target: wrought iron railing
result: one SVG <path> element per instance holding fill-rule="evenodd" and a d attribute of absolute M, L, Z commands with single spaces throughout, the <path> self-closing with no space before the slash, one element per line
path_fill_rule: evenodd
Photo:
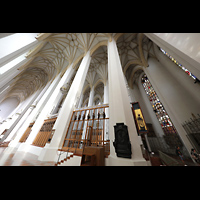
<path fill-rule="evenodd" d="M 186 132 L 187 132 L 187 136 L 191 143 L 198 153 L 200 153 L 200 115 L 198 114 L 197 113 L 198 117 L 197 118 L 194 114 L 192 119 L 191 117 L 190 120 L 185 121 L 182 125 Z"/>

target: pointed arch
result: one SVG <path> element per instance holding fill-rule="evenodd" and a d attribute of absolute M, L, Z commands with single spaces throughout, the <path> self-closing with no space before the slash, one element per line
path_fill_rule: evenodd
<path fill-rule="evenodd" d="M 133 64 L 138 65 L 142 65 L 142 62 L 139 60 L 130 60 L 125 66 L 123 70 L 124 74 L 126 74 L 127 69 L 128 71 L 129 66 Z"/>
<path fill-rule="evenodd" d="M 88 105 L 89 99 L 89 97 L 87 97 L 84 102 L 83 101 L 82 107 L 86 107 L 86 102 Z"/>
<path fill-rule="evenodd" d="M 83 53 L 73 62 L 73 66 L 71 67 L 75 68 L 76 64 L 78 64 L 79 61 L 83 58 L 85 54 Z"/>
<path fill-rule="evenodd" d="M 84 88 L 82 94 L 84 94 L 87 89 L 90 88 L 91 91 L 91 87 L 90 84 L 87 84 Z"/>
<path fill-rule="evenodd" d="M 105 41 L 102 41 L 98 43 L 92 48 L 90 52 L 90 56 L 92 56 L 95 51 L 100 47 L 103 46 L 107 46 L 108 45 L 108 41 L 107 40 L 103 40 Z"/>
<path fill-rule="evenodd" d="M 102 99 L 100 95 L 98 94 L 97 93 L 94 97 L 94 101 L 92 102 L 95 102 L 98 98 L 102 104 Z"/>
<path fill-rule="evenodd" d="M 114 37 L 114 39 L 117 43 L 117 41 L 121 36 L 125 34 L 126 33 L 117 33 Z"/>
<path fill-rule="evenodd" d="M 138 70 L 143 70 L 144 71 L 143 67 L 138 65 L 139 66 L 135 66 L 131 72 L 131 73 L 128 83 L 130 88 L 131 87 L 133 90 L 133 83 L 132 85 L 133 81 L 133 78 L 135 74 Z"/>
<path fill-rule="evenodd" d="M 148 66 L 148 63 L 146 59 L 145 58 L 144 52 L 143 49 L 144 51 L 143 46 L 143 38 L 146 36 L 142 33 L 138 33 L 138 43 L 139 47 L 138 45 L 140 57 L 142 62 L 142 65 L 146 67 Z"/>
<path fill-rule="evenodd" d="M 103 79 L 99 79 L 94 85 L 94 91 L 95 89 L 101 82 L 105 85 L 105 83 Z"/>

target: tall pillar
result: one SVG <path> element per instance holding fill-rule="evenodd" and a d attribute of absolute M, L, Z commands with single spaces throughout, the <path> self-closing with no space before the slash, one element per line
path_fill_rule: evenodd
<path fill-rule="evenodd" d="M 108 90 L 109 88 L 108 79 L 105 84 L 104 82 L 104 102 L 102 103 L 107 104 L 109 103 L 109 91 Z"/>
<path fill-rule="evenodd" d="M 147 165 L 147 163 L 143 157 L 141 151 L 140 142 L 135 125 L 130 103 L 122 69 L 116 43 L 113 38 L 112 42 L 108 42 L 108 69 L 109 91 L 109 125 L 110 147 L 110 155 L 106 161 L 106 165 L 133 165 L 131 166 L 138 165 Z M 131 159 L 117 157 L 115 151 L 113 144 L 114 138 L 114 127 L 117 123 L 123 123 L 128 126 L 128 131 L 131 144 L 132 155 Z"/>
<path fill-rule="evenodd" d="M 72 64 L 67 71 L 65 73 L 61 79 L 59 75 L 55 78 L 53 82 L 50 86 L 47 92 L 50 96 L 47 97 L 49 98 L 46 104 L 40 113 L 33 126 L 31 130 L 32 130 L 29 136 L 24 144 L 22 145 L 21 146 L 19 150 L 24 150 L 24 148 L 25 148 L 27 152 L 29 148 L 31 144 L 32 144 L 40 129 L 49 111 L 49 108 L 52 108 L 52 105 L 55 100 L 57 97 L 60 91 L 60 88 L 64 83 L 67 80 L 71 77 L 73 73 L 72 73 L 74 69 L 72 68 Z"/>
<path fill-rule="evenodd" d="M 49 110 L 49 115 L 53 115 L 57 113 L 58 113 L 59 107 L 63 97 L 64 97 L 65 94 L 64 93 L 60 91 L 56 99 L 56 102 L 54 102 L 53 108 L 50 112 Z"/>
<path fill-rule="evenodd" d="M 44 161 L 56 161 L 57 159 L 57 152 L 58 148 L 61 148 L 66 134 L 66 132 L 70 122 L 71 116 L 75 108 L 76 102 L 80 97 L 81 96 L 81 92 L 83 88 L 84 82 L 87 74 L 91 59 L 90 52 L 88 51 L 82 60 L 82 61 L 76 74 L 65 100 L 64 99 L 63 105 L 60 111 L 57 119 L 54 125 L 53 129 L 55 129 L 55 131 L 50 144 L 45 146 L 42 151 L 38 159 Z"/>
<path fill-rule="evenodd" d="M 24 151 L 28 152 L 31 148 L 32 147 L 31 144 L 32 144 L 40 129 L 43 123 L 45 118 L 48 111 L 48 106 L 47 108 L 48 103 L 46 103 L 46 104 L 35 121 L 35 122 L 28 137 L 26 141 L 19 146 L 18 151 Z M 54 90 L 60 79 L 60 78 L 58 75 L 51 84 L 46 92 L 44 96 L 47 97 L 44 99 L 48 99 Z M 34 153 L 33 151 L 32 153 Z"/>
<path fill-rule="evenodd" d="M 83 98 L 84 96 L 82 92 L 81 97 L 79 101 L 78 108 L 81 108 L 83 102 Z"/>
<path fill-rule="evenodd" d="M 186 133 L 184 129 L 181 124 L 188 118 L 191 116 L 191 112 L 193 112 L 194 108 L 193 108 L 195 105 L 197 110 L 199 104 L 194 100 L 187 97 L 187 94 L 181 86 L 176 79 L 173 78 L 170 74 L 157 60 L 150 58 L 148 60 L 149 67 L 145 68 L 144 70 L 153 87 L 158 95 L 167 112 L 173 123 L 180 137 L 185 145 L 185 146 L 189 153 L 192 147 L 186 135 Z"/>
<path fill-rule="evenodd" d="M 200 79 L 200 70 L 199 66 L 200 62 L 199 50 L 200 40 L 200 34 L 198 33 L 145 33 L 145 35 L 158 45 L 158 46 L 162 48 L 175 58 L 192 73 L 199 79 Z"/>
<path fill-rule="evenodd" d="M 1 38 L 0 41 L 0 45 L 2 48 L 1 54 L 0 57 L 0 67 L 6 64 L 22 54 L 26 52 L 31 48 L 35 47 L 38 43 L 39 44 L 38 40 L 35 39 L 36 33 L 16 33 L 7 37 Z"/>
<path fill-rule="evenodd" d="M 171 78 L 172 78 L 176 79 L 184 91 L 185 94 L 187 94 L 187 97 L 194 100 L 198 102 L 200 102 L 200 97 L 199 92 L 200 94 L 200 89 L 199 84 L 194 84 L 194 79 L 192 78 L 180 68 L 171 60 L 159 50 L 157 46 L 156 45 L 154 46 L 155 52 L 155 53 L 163 68 L 164 67 L 170 74 Z M 173 58 L 177 59 L 180 62 L 176 57 Z M 188 68 L 188 66 L 184 66 L 187 68 Z M 194 75 L 196 75 L 195 73 Z"/>
<path fill-rule="evenodd" d="M 23 109 L 23 110 L 20 115 L 14 122 L 8 130 L 4 135 L 2 139 L 0 140 L 2 141 L 6 141 L 10 140 L 15 133 L 16 131 L 19 127 L 22 122 L 22 120 L 21 120 L 26 112 L 27 112 L 31 105 L 35 100 L 41 91 L 42 90 L 38 90 L 37 92 L 32 95 L 27 99 L 27 103 Z"/>
<path fill-rule="evenodd" d="M 30 114 L 26 119 L 22 126 L 20 127 L 16 133 L 16 135 L 14 139 L 9 143 L 9 147 L 16 147 L 21 137 L 24 133 L 28 127 L 31 122 L 32 122 L 34 118 L 37 114 L 39 110 L 46 102 L 48 97 L 48 93 L 46 92 L 48 89 L 51 83 L 49 82 L 44 88 L 40 94 L 38 96 L 34 103 L 31 105 L 30 109 L 32 110 Z"/>
<path fill-rule="evenodd" d="M 126 78 L 124 74 L 124 76 L 125 82 L 128 94 L 130 102 L 134 102 L 135 101 L 135 97 L 134 94 L 133 89 L 130 88 Z"/>
<path fill-rule="evenodd" d="M 94 87 L 93 85 L 90 91 L 89 99 L 88 103 L 88 107 L 93 106 L 94 96 Z"/>
<path fill-rule="evenodd" d="M 88 107 L 89 107 L 93 106 L 94 96 L 94 86 L 92 86 L 90 92 L 88 103 Z M 83 130 L 82 139 L 86 138 L 85 137 L 87 126 L 87 122 L 85 121 L 83 126 Z M 85 116 L 87 116 L 89 112 L 87 109 Z"/>
<path fill-rule="evenodd" d="M 109 102 L 109 88 L 108 79 L 105 83 L 104 81 L 104 99 L 103 103 L 106 104 L 110 103 Z M 109 140 L 109 121 L 107 120 L 105 120 L 104 136 L 104 140 Z M 106 117 L 109 117 L 109 109 L 105 109 L 105 113 Z"/>

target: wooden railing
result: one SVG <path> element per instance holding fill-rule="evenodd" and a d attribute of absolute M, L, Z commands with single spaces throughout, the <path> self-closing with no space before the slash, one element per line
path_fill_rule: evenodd
<path fill-rule="evenodd" d="M 26 140 L 30 134 L 32 126 L 34 125 L 34 123 L 30 123 L 29 127 L 28 127 L 20 139 L 19 142 L 21 142 L 21 143 L 26 141 Z"/>
<path fill-rule="evenodd" d="M 110 142 L 108 138 L 108 127 L 109 119 L 106 115 L 106 109 L 108 109 L 108 105 L 100 105 L 102 106 L 98 106 L 87 108 L 83 108 L 79 110 L 75 110 L 72 115 L 70 122 L 63 145 L 62 150 L 65 151 L 68 149 L 73 152 L 82 152 L 84 147 L 87 146 L 95 146 L 104 147 L 105 149 L 105 154 L 109 156 L 110 146 Z"/>
<path fill-rule="evenodd" d="M 52 132 L 54 132 L 54 130 L 52 130 L 54 124 L 57 118 L 52 118 L 50 119 L 46 119 L 43 124 L 34 141 L 33 140 L 33 145 L 41 147 L 44 147 L 48 141 L 49 143 L 52 137 Z"/>

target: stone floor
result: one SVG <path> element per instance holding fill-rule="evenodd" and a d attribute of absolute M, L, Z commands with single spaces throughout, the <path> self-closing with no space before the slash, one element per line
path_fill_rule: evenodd
<path fill-rule="evenodd" d="M 176 160 L 180 163 L 180 166 L 186 166 L 184 165 L 189 166 L 200 166 L 200 164 L 195 162 L 190 158 L 185 158 L 184 156 L 184 162 L 183 164 L 179 156 L 175 155 L 173 155 L 167 154 L 167 155 Z M 162 161 L 161 160 L 159 157 L 159 154 L 157 153 L 153 153 L 155 154 L 151 155 L 151 159 L 153 162 L 152 166 L 161 166 Z M 163 164 L 162 165 L 163 167 Z"/>
<path fill-rule="evenodd" d="M 18 151 L 15 149 L 9 152 L 7 147 L 0 147 L 0 166 L 55 166 L 55 162 L 51 162 L 41 161 L 38 160 L 38 156 L 35 155 L 27 152 Z M 187 166 L 200 166 L 200 164 L 195 163 L 190 159 L 184 161 Z M 157 166 L 156 164 L 155 166 Z"/>
<path fill-rule="evenodd" d="M 54 166 L 55 164 L 55 162 L 50 162 L 40 161 L 38 160 L 38 156 L 35 155 L 27 152 L 23 152 L 14 150 L 12 152 L 8 153 L 9 152 L 5 153 L 7 147 L 0 147 L 0 166 Z"/>

